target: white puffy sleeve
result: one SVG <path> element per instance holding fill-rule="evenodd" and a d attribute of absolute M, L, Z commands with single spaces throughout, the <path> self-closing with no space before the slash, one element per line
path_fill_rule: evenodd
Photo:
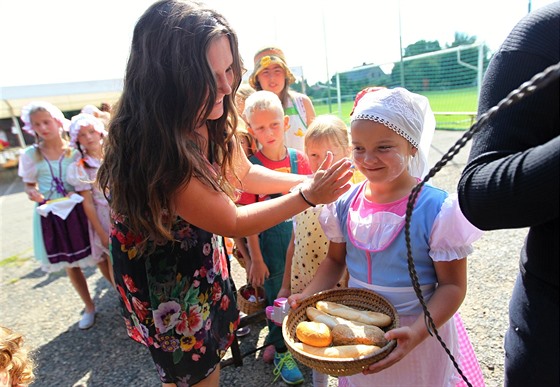
<path fill-rule="evenodd" d="M 342 232 L 339 219 L 336 212 L 336 207 L 334 203 L 329 203 L 331 204 L 324 205 L 319 216 L 319 221 L 324 232 L 328 240 L 332 242 L 339 243 L 344 243 L 344 236 Z"/>
<path fill-rule="evenodd" d="M 429 254 L 434 261 L 449 261 L 463 258 L 472 253 L 473 249 L 472 244 L 482 236 L 483 232 L 474 226 L 465 218 L 460 209 L 457 194 L 455 193 L 449 195 L 444 202 L 433 226 L 430 239 L 430 250 Z"/>
<path fill-rule="evenodd" d="M 73 162 L 68 166 L 67 171 L 67 182 L 74 187 L 77 192 L 87 191 L 92 189 L 91 184 L 87 181 L 89 181 L 89 177 L 84 169 L 83 165 L 80 165 L 80 162 L 78 160 Z"/>
<path fill-rule="evenodd" d="M 24 183 L 37 183 L 37 175 L 36 162 L 34 161 L 30 151 L 25 151 L 20 154 L 19 161 L 18 170 L 18 174 L 22 179 Z"/>

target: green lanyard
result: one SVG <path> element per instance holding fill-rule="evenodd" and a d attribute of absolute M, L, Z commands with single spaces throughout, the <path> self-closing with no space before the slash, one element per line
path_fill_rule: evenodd
<path fill-rule="evenodd" d="M 301 115 L 299 111 L 296 106 L 296 104 L 294 100 L 290 94 L 289 97 L 292 103 L 292 107 L 289 107 L 285 109 L 285 114 L 289 116 L 298 115 L 302 123 L 306 130 L 307 130 L 307 125 L 306 121 Z"/>

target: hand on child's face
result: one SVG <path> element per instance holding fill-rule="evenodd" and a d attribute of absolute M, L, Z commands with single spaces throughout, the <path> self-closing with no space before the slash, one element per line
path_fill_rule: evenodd
<path fill-rule="evenodd" d="M 305 150 L 309 160 L 310 167 L 313 173 L 317 171 L 327 156 L 327 152 L 331 152 L 333 155 L 333 163 L 338 161 L 347 156 L 347 155 L 341 147 L 330 144 L 330 142 L 326 141 L 315 141 L 307 144 Z"/>
<path fill-rule="evenodd" d="M 350 169 L 351 163 L 349 159 L 343 158 L 337 162 L 332 163 L 333 155 L 329 152 L 325 160 L 314 174 L 312 179 L 309 182 L 309 189 L 305 192 L 305 196 L 311 203 L 322 204 L 331 203 L 350 188 L 349 181 L 353 174 Z"/>

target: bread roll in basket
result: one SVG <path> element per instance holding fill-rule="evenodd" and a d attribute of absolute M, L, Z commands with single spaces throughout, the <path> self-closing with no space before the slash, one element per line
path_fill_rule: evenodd
<path fill-rule="evenodd" d="M 382 329 L 386 331 L 399 327 L 399 320 L 395 308 L 385 298 L 370 290 L 354 288 L 344 288 L 324 291 L 304 299 L 296 309 L 291 309 L 289 314 L 284 320 L 282 326 L 283 337 L 288 348 L 294 358 L 303 364 L 325 374 L 336 376 L 345 376 L 357 374 L 368 368 L 368 366 L 386 357 L 396 346 L 396 341 L 392 340 L 382 347 L 371 354 L 351 359 L 347 358 L 341 359 L 314 355 L 303 350 L 296 335 L 297 326 L 300 322 L 309 320 L 306 314 L 307 307 L 315 305 L 317 301 L 331 301 L 357 309 L 384 313 L 393 319 L 391 325 Z"/>

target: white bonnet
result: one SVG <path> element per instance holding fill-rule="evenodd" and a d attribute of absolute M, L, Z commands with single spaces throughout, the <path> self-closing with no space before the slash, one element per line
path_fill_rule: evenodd
<path fill-rule="evenodd" d="M 422 177 L 428 172 L 427 163 L 427 157 L 435 128 L 435 118 L 427 98 L 399 87 L 391 89 L 381 89 L 363 94 L 356 104 L 351 120 L 351 123 L 357 120 L 370 120 L 383 124 L 403 137 L 418 150 L 418 154 L 411 162 L 416 165 L 410 165 L 410 171 L 413 176 Z"/>
<path fill-rule="evenodd" d="M 81 109 L 81 113 L 84 113 L 94 115 L 95 113 L 99 113 L 101 112 L 96 106 L 92 105 L 88 104 L 90 105 L 86 105 Z"/>
<path fill-rule="evenodd" d="M 30 114 L 40 109 L 47 111 L 51 116 L 59 122 L 65 131 L 68 131 L 70 123 L 70 121 L 65 118 L 61 110 L 55 106 L 50 103 L 43 101 L 34 101 L 25 106 L 21 110 L 21 119 L 24 124 L 23 129 L 30 134 L 35 135 L 31 122 Z"/>
<path fill-rule="evenodd" d="M 90 114 L 80 113 L 72 118 L 70 126 L 70 138 L 71 144 L 75 146 L 77 142 L 78 135 L 82 127 L 86 127 L 91 125 L 94 129 L 96 131 L 105 137 L 108 134 L 102 121 Z"/>
<path fill-rule="evenodd" d="M 99 108 L 94 105 L 88 104 L 89 105 L 85 105 L 81 110 L 81 114 L 82 113 L 90 114 L 102 121 L 106 128 L 107 127 L 108 127 L 110 119 L 110 113 L 105 111 L 100 110 Z"/>

